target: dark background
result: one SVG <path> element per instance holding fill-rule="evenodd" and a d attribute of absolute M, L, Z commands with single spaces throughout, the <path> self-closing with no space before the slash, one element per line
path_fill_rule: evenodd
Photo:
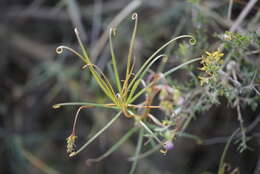
<path fill-rule="evenodd" d="M 120 59 L 121 72 L 124 68 L 124 64 L 132 29 L 131 16 L 132 12 L 137 12 L 139 16 L 139 23 L 135 53 L 139 58 L 136 65 L 142 64 L 144 58 L 150 55 L 153 51 L 172 37 L 184 34 L 195 34 L 199 40 L 198 52 L 190 53 L 192 57 L 198 56 L 216 42 L 213 33 L 222 33 L 230 28 L 232 24 L 226 21 L 227 8 L 229 1 L 222 0 L 216 1 L 201 1 L 197 7 L 183 0 L 145 0 L 141 1 L 117 0 L 97 0 L 93 1 L 73 0 L 48 1 L 44 0 L 0 0 L 0 143 L 0 173 L 46 173 L 50 174 L 65 173 L 98 173 L 121 174 L 128 173 L 131 165 L 127 158 L 133 155 L 137 137 L 136 135 L 110 156 L 98 163 L 87 167 L 86 162 L 88 158 L 99 156 L 123 135 L 130 126 L 129 120 L 122 118 L 78 156 L 72 159 L 67 156 L 66 151 L 65 139 L 70 134 L 72 123 L 77 107 L 67 107 L 57 110 L 52 109 L 53 104 L 62 102 L 81 101 L 104 103 L 106 100 L 96 85 L 81 68 L 81 62 L 68 52 L 58 56 L 55 51 L 56 47 L 60 45 L 67 45 L 77 49 L 78 47 L 73 29 L 77 27 L 95 63 L 105 70 L 110 58 L 107 46 L 101 47 L 104 40 L 100 39 L 112 20 L 118 21 L 117 15 L 122 16 L 122 21 L 118 26 L 119 35 L 114 42 L 116 53 Z M 157 152 L 153 155 L 139 162 L 137 173 L 148 174 L 201 174 L 206 171 L 217 173 L 220 158 L 228 138 L 235 129 L 239 127 L 235 110 L 228 106 L 226 99 L 221 99 L 221 105 L 213 106 L 207 113 L 199 113 L 197 118 L 190 123 L 187 132 L 194 134 L 205 140 L 205 144 L 198 145 L 194 140 L 182 138 L 176 140 L 174 149 L 165 156 Z M 231 144 L 225 161 L 230 164 L 232 169 L 239 167 L 242 174 L 260 174 L 259 125 L 258 127 L 257 112 L 252 112 L 249 108 L 244 108 L 242 112 L 245 116 L 245 126 L 256 123 L 250 135 L 254 135 L 249 144 L 254 150 L 247 150 L 241 154 L 236 150 L 237 144 Z M 92 134 L 98 130 L 113 116 L 114 112 L 107 109 L 91 109 L 86 112 L 82 112 L 78 126 L 79 134 L 78 144 L 82 144 Z M 232 13 L 232 20 L 236 19 L 246 5 L 247 1 L 240 0 L 234 2 Z M 245 23 L 259 14 L 259 1 L 245 19 Z M 118 15 L 125 8 L 126 14 Z M 174 65 L 173 60 L 168 63 Z"/>

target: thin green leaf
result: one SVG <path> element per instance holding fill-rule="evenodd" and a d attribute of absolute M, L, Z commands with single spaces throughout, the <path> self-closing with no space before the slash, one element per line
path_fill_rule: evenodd
<path fill-rule="evenodd" d="M 137 13 L 134 13 L 132 16 L 132 20 L 136 21 L 135 22 L 135 23 L 131 39 L 128 53 L 127 62 L 127 66 L 126 75 L 123 87 L 123 94 L 124 92 L 123 96 L 126 96 L 126 94 L 128 91 L 128 83 L 132 73 L 134 64 L 132 64 L 134 44 L 136 36 L 137 30 L 138 21 L 138 17 Z M 132 69 L 131 66 L 131 64 L 132 65 Z"/>
<path fill-rule="evenodd" d="M 121 86 L 120 79 L 117 66 L 117 62 L 115 56 L 113 45 L 112 39 L 112 35 L 115 35 L 115 29 L 110 28 L 112 29 L 110 29 L 109 38 L 110 49 L 112 60 L 113 68 L 114 70 L 114 74 L 116 79 L 116 83 L 119 93 L 121 93 L 122 88 Z"/>
<path fill-rule="evenodd" d="M 87 160 L 88 163 L 94 162 L 98 162 L 102 160 L 107 157 L 120 147 L 123 143 L 131 137 L 132 134 L 133 136 L 133 132 L 134 133 L 140 128 L 136 127 L 134 127 L 128 131 L 119 141 L 116 141 L 118 142 L 114 144 L 109 150 L 99 157 L 98 158 L 90 159 Z"/>
<path fill-rule="evenodd" d="M 104 91 L 107 96 L 115 103 L 117 103 L 116 96 L 116 95 L 113 88 L 108 79 L 106 76 L 98 66 L 94 65 L 92 65 L 96 70 L 95 69 L 95 74 L 96 72 L 101 80 L 100 81 L 102 84 L 102 86 L 100 86 L 106 88 L 105 91 Z M 103 80 L 102 78 L 103 76 Z"/>
<path fill-rule="evenodd" d="M 230 145 L 232 141 L 232 140 L 239 131 L 239 129 L 236 129 L 232 134 L 229 139 L 226 145 L 225 145 L 223 153 L 222 152 L 220 163 L 219 162 L 218 174 L 224 174 L 224 161 L 228 148 Z"/>
<path fill-rule="evenodd" d="M 136 157 L 133 157 L 129 158 L 129 161 L 133 161 L 139 159 L 137 160 L 145 158 L 151 155 L 156 152 L 161 148 L 161 144 L 157 144 L 155 147 L 143 153 Z"/>
<path fill-rule="evenodd" d="M 182 68 L 187 65 L 200 60 L 203 58 L 195 58 L 193 59 L 192 59 L 186 62 L 182 63 L 182 64 L 175 67 L 171 69 L 164 73 L 163 74 L 164 76 L 168 76 L 169 75 L 177 70 L 181 69 Z"/>
<path fill-rule="evenodd" d="M 72 152 L 70 155 L 70 157 L 74 156 L 81 152 L 83 150 L 91 143 L 101 134 L 108 128 L 118 119 L 121 114 L 121 112 L 117 113 L 115 117 L 108 122 L 104 127 L 93 136 L 78 150 L 76 152 Z"/>
<path fill-rule="evenodd" d="M 139 76 L 138 81 L 137 79 L 131 90 L 128 98 L 127 103 L 130 101 L 134 94 L 137 88 L 141 82 L 143 77 L 147 72 L 152 65 L 159 59 L 166 56 L 167 55 L 160 55 L 158 56 L 151 61 L 148 65 L 143 71 L 141 75 Z"/>
<path fill-rule="evenodd" d="M 71 102 L 67 103 L 60 103 L 53 105 L 53 108 L 59 108 L 63 106 L 90 106 L 103 108 L 107 108 L 120 109 L 116 106 L 112 106 L 107 104 L 98 104 L 94 103 L 80 102 Z"/>
<path fill-rule="evenodd" d="M 133 161 L 132 166 L 130 171 L 129 174 L 134 174 L 134 173 L 136 169 L 137 164 L 139 155 L 140 155 L 141 149 L 143 142 L 143 137 L 144 129 L 142 128 L 139 133 L 138 143 L 137 146 L 134 157 L 132 157 L 136 159 L 134 160 Z"/>
<path fill-rule="evenodd" d="M 160 140 L 152 131 L 141 119 L 139 122 L 146 130 L 158 143 L 162 145 L 163 144 Z"/>
<path fill-rule="evenodd" d="M 193 44 L 191 45 L 195 44 L 196 40 L 195 39 L 192 35 L 183 35 L 172 39 L 166 43 L 158 49 L 146 60 L 144 64 L 136 74 L 134 78 L 129 85 L 129 88 L 131 88 L 134 83 L 138 78 L 140 74 L 144 71 L 145 67 L 151 62 L 149 61 L 152 61 L 157 54 L 166 47 L 173 42 L 174 42 L 179 39 L 184 38 L 191 38 L 190 40 L 190 44 Z"/>
<path fill-rule="evenodd" d="M 101 78 L 100 74 L 95 70 L 95 66 L 90 60 L 86 50 L 83 44 L 83 43 L 80 38 L 78 30 L 75 27 L 75 32 L 78 42 L 83 53 L 84 59 L 85 57 L 85 61 L 84 61 L 88 67 L 94 77 L 96 81 L 99 85 L 105 94 L 114 102 L 116 102 L 115 95 L 113 94 L 113 90 L 110 84 L 109 84 Z"/>
<path fill-rule="evenodd" d="M 163 74 L 164 77 L 168 76 L 172 73 L 180 69 L 189 64 L 193 63 L 193 62 L 201 60 L 203 58 L 193 58 L 195 59 L 191 59 L 191 60 L 177 66 L 164 73 Z M 130 99 L 129 103 L 132 103 L 139 97 L 149 88 L 151 87 L 152 83 L 148 84 L 145 88 L 141 89 L 138 93 L 133 96 L 135 97 L 131 97 L 131 101 Z"/>

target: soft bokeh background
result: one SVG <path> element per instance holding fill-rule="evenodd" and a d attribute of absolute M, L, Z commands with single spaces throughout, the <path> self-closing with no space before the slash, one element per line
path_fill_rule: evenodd
<path fill-rule="evenodd" d="M 86 101 L 104 103 L 106 99 L 89 76 L 87 71 L 81 69 L 82 64 L 79 59 L 67 52 L 58 56 L 55 51 L 56 47 L 62 44 L 78 48 L 73 29 L 77 27 L 95 63 L 108 73 L 107 67 L 110 57 L 106 41 L 109 27 L 118 27 L 118 35 L 115 41 L 115 49 L 120 61 L 120 72 L 124 71 L 125 59 L 133 25 L 130 18 L 133 12 L 137 12 L 139 16 L 139 23 L 135 53 L 137 60 L 137 67 L 141 65 L 144 59 L 148 56 L 157 48 L 171 38 L 183 34 L 194 34 L 198 41 L 196 48 L 191 52 L 187 51 L 183 53 L 180 51 L 169 60 L 169 68 L 180 63 L 174 57 L 197 57 L 217 42 L 213 33 L 222 33 L 231 27 L 232 23 L 227 20 L 228 0 L 202 0 L 196 5 L 184 0 L 96 0 L 92 1 L 72 0 L 49 1 L 45 0 L 0 0 L 0 7 L 0 140 L 0 174 L 39 173 L 56 174 L 60 173 L 95 174 L 121 174 L 128 173 L 131 164 L 127 158 L 133 155 L 136 146 L 137 134 L 113 154 L 100 162 L 87 167 L 86 162 L 88 158 L 99 156 L 121 137 L 132 124 L 130 120 L 123 118 L 115 124 L 77 157 L 71 159 L 66 155 L 65 139 L 70 134 L 72 123 L 77 107 L 65 107 L 58 110 L 53 110 L 52 105 L 56 103 L 74 101 Z M 205 113 L 199 113 L 197 118 L 190 123 L 187 131 L 202 138 L 206 143 L 200 145 L 192 139 L 182 138 L 176 140 L 174 149 L 165 156 L 158 152 L 139 162 L 137 173 L 144 174 L 201 174 L 207 171 L 216 173 L 222 152 L 229 136 L 239 125 L 236 115 L 236 111 L 227 105 L 223 98 L 222 104 L 214 107 Z M 241 153 L 236 151 L 236 145 L 231 145 L 226 160 L 233 168 L 239 167 L 242 174 L 260 174 L 260 156 L 259 125 L 253 131 L 254 136 L 249 144 L 254 150 Z M 107 109 L 91 109 L 81 113 L 78 129 L 78 144 L 84 143 L 91 135 L 102 127 L 115 113 Z M 247 0 L 235 0 L 232 12 L 232 20 L 235 20 L 247 4 Z M 243 22 L 247 23 L 254 19 L 259 20 L 259 1 Z M 247 115 L 245 122 L 246 126 L 257 118 L 257 113 L 245 108 L 242 113 Z M 257 30 L 257 25 L 242 25 L 242 29 L 247 32 Z M 182 79 L 182 74 L 177 72 L 176 77 Z M 178 45 L 172 45 L 171 50 L 177 49 Z"/>

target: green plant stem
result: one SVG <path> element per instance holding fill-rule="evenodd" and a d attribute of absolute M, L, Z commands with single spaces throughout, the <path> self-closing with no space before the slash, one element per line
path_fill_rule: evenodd
<path fill-rule="evenodd" d="M 165 77 L 169 75 L 179 69 L 182 68 L 187 65 L 200 60 L 203 58 L 199 57 L 201 58 L 195 58 L 183 63 L 180 65 L 176 66 L 176 67 L 171 69 L 164 73 L 163 74 Z"/>
<path fill-rule="evenodd" d="M 229 147 L 232 140 L 239 131 L 239 129 L 238 129 L 236 130 L 232 133 L 232 134 L 230 138 L 225 146 L 223 153 L 222 153 L 219 165 L 218 174 L 224 174 L 224 170 L 223 165 L 224 167 L 224 161 L 228 148 Z"/>
<path fill-rule="evenodd" d="M 74 156 L 81 152 L 83 150 L 91 143 L 101 134 L 115 122 L 113 121 L 116 121 L 119 117 L 121 114 L 121 112 L 117 113 L 115 117 L 108 122 L 102 129 L 93 136 L 92 137 L 92 138 L 85 143 L 80 149 L 75 152 L 71 152 L 73 153 L 69 155 L 71 156 Z"/>
<path fill-rule="evenodd" d="M 180 65 L 176 66 L 176 67 L 171 69 L 164 73 L 163 74 L 164 78 L 165 77 L 178 70 L 182 68 L 187 65 L 200 60 L 203 58 L 195 58 L 193 59 L 192 59 Z M 147 90 L 152 84 L 149 84 L 149 85 L 141 90 L 131 99 L 129 103 L 132 103 Z"/>
<path fill-rule="evenodd" d="M 174 42 L 179 39 L 184 38 L 190 38 L 190 42 L 191 44 L 195 44 L 196 41 L 193 36 L 189 35 L 183 35 L 172 39 L 166 43 L 158 49 L 148 58 L 140 69 L 136 74 L 132 81 L 130 82 L 129 87 L 130 89 L 133 85 L 137 86 L 141 82 L 137 80 L 140 79 L 140 76 L 147 66 L 148 64 L 149 66 L 150 61 L 152 61 L 157 54 L 170 44 Z M 135 84 L 138 83 L 137 85 Z"/>
<path fill-rule="evenodd" d="M 138 143 L 137 146 L 134 157 L 132 157 L 136 159 L 134 160 L 130 171 L 129 174 L 134 174 L 134 173 L 136 169 L 137 164 L 139 155 L 140 155 L 141 149 L 143 142 L 143 137 L 144 129 L 142 128 L 139 133 Z"/>
<path fill-rule="evenodd" d="M 59 172 L 53 168 L 51 167 L 43 161 L 37 157 L 32 153 L 28 151 L 27 150 L 22 148 L 21 151 L 21 152 L 28 161 L 35 167 L 39 169 L 42 173 L 51 174 L 60 174 L 60 172 Z"/>
<path fill-rule="evenodd" d="M 98 162 L 102 160 L 108 156 L 121 146 L 124 142 L 130 138 L 133 133 L 134 133 L 140 128 L 136 127 L 134 127 L 128 131 L 119 141 L 112 146 L 109 150 L 99 157 L 98 158 L 90 159 L 87 160 L 88 163 L 94 162 Z"/>
<path fill-rule="evenodd" d="M 53 108 L 58 108 L 64 106 L 89 106 L 103 108 L 107 108 L 119 110 L 120 109 L 116 106 L 112 106 L 108 104 L 98 104 L 94 103 L 80 102 L 69 102 L 67 103 L 60 103 L 53 105 Z"/>
<path fill-rule="evenodd" d="M 141 119 L 139 122 L 146 130 L 153 138 L 154 136 L 154 138 L 158 143 L 162 145 L 163 144 L 160 140 L 152 131 Z"/>
<path fill-rule="evenodd" d="M 116 79 L 116 83 L 119 93 L 121 93 L 122 88 L 121 86 L 120 79 L 118 71 L 116 58 L 113 45 L 112 36 L 113 35 L 115 35 L 115 31 L 116 33 L 115 29 L 110 28 L 112 29 L 110 29 L 109 40 L 110 50 L 112 59 L 112 63 L 114 71 L 114 74 Z"/>
<path fill-rule="evenodd" d="M 156 152 L 159 152 L 157 151 L 161 148 L 161 144 L 156 145 L 154 148 L 153 148 L 143 153 L 136 157 L 133 157 L 129 158 L 129 161 L 133 161 L 138 159 L 142 159 L 147 157 L 151 155 Z"/>

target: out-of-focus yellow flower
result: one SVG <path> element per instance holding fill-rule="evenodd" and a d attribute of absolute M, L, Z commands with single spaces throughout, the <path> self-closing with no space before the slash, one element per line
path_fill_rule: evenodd
<path fill-rule="evenodd" d="M 211 68 L 213 67 L 211 66 L 217 66 L 223 63 L 223 60 L 221 59 L 224 55 L 223 53 L 218 50 L 219 51 L 216 51 L 212 53 L 206 51 L 207 56 L 202 58 L 201 63 L 204 66 L 199 70 L 206 71 L 210 71 L 208 72 L 215 70 Z"/>
<path fill-rule="evenodd" d="M 217 74 L 217 73 L 221 67 L 221 65 L 223 62 L 223 60 L 221 59 L 224 55 L 223 53 L 218 50 L 216 51 L 211 53 L 206 51 L 206 56 L 203 56 L 201 61 L 202 67 L 198 69 L 205 72 L 206 72 L 207 76 L 206 77 L 202 76 L 199 76 L 200 84 L 202 85 L 209 82 L 209 81 L 213 76 Z"/>
<path fill-rule="evenodd" d="M 200 81 L 200 85 L 203 86 L 205 84 L 203 83 L 208 83 L 209 82 L 209 78 L 207 77 L 198 76 L 198 77 Z"/>

